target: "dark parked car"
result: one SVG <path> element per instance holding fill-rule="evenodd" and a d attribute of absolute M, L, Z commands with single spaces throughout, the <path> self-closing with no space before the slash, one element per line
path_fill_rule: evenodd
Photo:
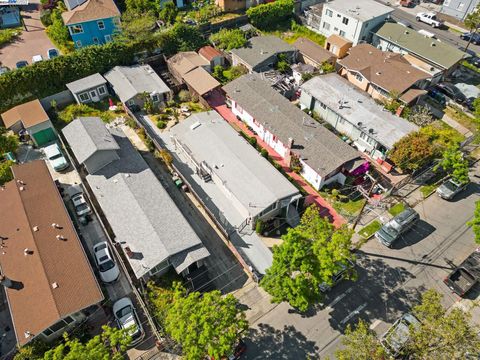
<path fill-rule="evenodd" d="M 455 293 L 460 296 L 464 296 L 478 281 L 480 277 L 480 248 L 478 248 L 468 257 L 455 269 L 444 279 L 444 283 Z"/>
<path fill-rule="evenodd" d="M 466 61 L 471 64 L 477 67 L 480 67 L 480 58 L 476 56 L 472 56 L 468 58 L 467 57 Z"/>
<path fill-rule="evenodd" d="M 432 98 L 437 102 L 442 105 L 445 105 L 446 103 L 446 97 L 439 89 L 433 88 L 428 91 L 428 96 Z"/>
<path fill-rule="evenodd" d="M 460 35 L 460 38 L 466 41 L 471 41 L 472 44 L 479 45 L 480 43 L 480 34 L 478 33 L 472 33 L 468 32 Z"/>
<path fill-rule="evenodd" d="M 16 64 L 16 67 L 17 69 L 22 68 L 28 66 L 28 62 L 24 60 L 20 60 L 22 61 L 18 61 Z"/>
<path fill-rule="evenodd" d="M 467 99 L 464 105 L 471 111 L 475 111 L 474 101 L 477 99 L 473 97 L 471 97 Z"/>
<path fill-rule="evenodd" d="M 467 99 L 465 95 L 453 84 L 451 83 L 446 82 L 435 85 L 437 86 L 435 87 L 441 92 L 456 102 L 461 104 L 465 102 Z"/>

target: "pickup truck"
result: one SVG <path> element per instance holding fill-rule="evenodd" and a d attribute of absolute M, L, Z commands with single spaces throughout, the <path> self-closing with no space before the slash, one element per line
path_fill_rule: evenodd
<path fill-rule="evenodd" d="M 421 12 L 416 14 L 416 20 L 422 22 L 426 23 L 435 28 L 439 28 L 443 25 L 443 21 L 439 20 L 434 12 Z"/>
<path fill-rule="evenodd" d="M 444 283 L 455 293 L 462 297 L 477 283 L 480 277 L 480 248 L 478 248 L 469 256 L 455 269 L 444 279 Z"/>

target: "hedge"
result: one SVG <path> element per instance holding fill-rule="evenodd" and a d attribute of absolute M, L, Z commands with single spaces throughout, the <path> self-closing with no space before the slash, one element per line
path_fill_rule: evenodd
<path fill-rule="evenodd" d="M 66 89 L 66 84 L 97 72 L 103 73 L 109 70 L 116 65 L 128 65 L 133 63 L 134 53 L 134 46 L 113 42 L 105 45 L 97 46 L 91 46 L 76 51 L 71 54 L 36 63 L 29 66 L 6 73 L 0 77 L 0 112 L 4 112 L 14 106 L 36 98 L 40 99 L 62 91 Z"/>
<path fill-rule="evenodd" d="M 259 5 L 254 7 L 249 8 L 246 13 L 251 23 L 256 27 L 263 30 L 272 28 L 288 18 L 292 17 L 294 9 L 294 0 L 278 0 L 273 2 Z"/>

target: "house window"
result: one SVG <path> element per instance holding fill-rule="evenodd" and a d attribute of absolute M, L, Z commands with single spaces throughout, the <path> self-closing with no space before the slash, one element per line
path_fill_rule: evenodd
<path fill-rule="evenodd" d="M 321 108 L 325 109 L 328 107 L 322 102 L 317 100 Z"/>
<path fill-rule="evenodd" d="M 82 46 L 82 44 L 80 40 L 77 40 L 76 43 L 77 48 L 83 47 Z"/>
<path fill-rule="evenodd" d="M 334 27 L 334 31 L 337 32 L 338 30 L 338 28 L 336 27 Z"/>
<path fill-rule="evenodd" d="M 330 24 L 326 22 L 323 23 L 323 28 L 326 30 L 330 30 Z"/>
<path fill-rule="evenodd" d="M 340 29 L 339 34 L 340 36 L 345 37 L 345 33 L 346 35 L 345 31 L 341 30 Z"/>
<path fill-rule="evenodd" d="M 159 98 L 158 94 L 155 94 L 151 96 L 152 101 L 155 102 L 159 102 Z"/>
<path fill-rule="evenodd" d="M 343 24 L 348 25 L 349 19 L 347 17 L 343 17 L 342 22 Z"/>
<path fill-rule="evenodd" d="M 272 137 L 272 141 L 275 142 L 277 141 L 277 138 L 274 134 Z"/>
<path fill-rule="evenodd" d="M 68 317 L 59 321 L 45 330 L 43 332 L 44 335 L 49 336 L 56 332 L 60 331 L 61 330 L 66 326 L 72 323 L 75 320 L 70 316 L 68 316 Z"/>
<path fill-rule="evenodd" d="M 457 9 L 458 10 L 462 9 L 464 7 L 464 3 L 462 2 L 458 4 Z"/>
<path fill-rule="evenodd" d="M 69 27 L 70 31 L 70 32 L 72 35 L 75 34 L 79 34 L 83 33 L 83 26 L 78 24 L 79 25 L 74 25 Z"/>
<path fill-rule="evenodd" d="M 112 39 L 111 35 L 105 35 L 104 39 L 105 37 L 105 42 L 111 42 L 112 40 Z"/>
<path fill-rule="evenodd" d="M 97 21 L 98 28 L 99 30 L 103 30 L 105 29 L 105 25 L 103 20 L 99 20 L 101 21 Z"/>
<path fill-rule="evenodd" d="M 92 39 L 94 44 L 99 44 L 99 40 L 98 37 L 93 37 Z"/>
<path fill-rule="evenodd" d="M 98 94 L 101 95 L 105 94 L 106 92 L 105 87 L 103 86 L 99 87 L 97 89 Z"/>
<path fill-rule="evenodd" d="M 363 80 L 363 76 L 357 73 L 356 75 L 355 73 L 355 78 L 358 82 L 362 82 Z"/>
<path fill-rule="evenodd" d="M 333 15 L 333 11 L 329 9 L 326 10 L 326 15 L 330 17 L 334 16 Z"/>
<path fill-rule="evenodd" d="M 91 90 L 93 91 L 90 91 L 90 95 L 92 99 L 97 97 L 97 94 L 95 90 Z"/>
<path fill-rule="evenodd" d="M 81 101 L 82 102 L 86 102 L 90 100 L 90 97 L 88 93 L 86 92 L 84 93 L 80 93 L 78 96 Z"/>

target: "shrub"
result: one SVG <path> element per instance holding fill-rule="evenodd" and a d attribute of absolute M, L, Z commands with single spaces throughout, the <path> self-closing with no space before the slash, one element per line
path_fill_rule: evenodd
<path fill-rule="evenodd" d="M 251 23 L 256 27 L 262 29 L 270 29 L 282 22 L 292 17 L 294 8 L 294 0 L 278 0 L 270 3 L 263 4 L 253 7 L 249 8 L 246 13 Z"/>
<path fill-rule="evenodd" d="M 268 151 L 266 149 L 262 148 L 260 152 L 261 154 L 261 156 L 265 157 L 263 158 L 268 158 Z"/>
<path fill-rule="evenodd" d="M 159 129 L 163 129 L 166 128 L 167 124 L 167 122 L 162 120 L 158 120 L 156 124 Z"/>
<path fill-rule="evenodd" d="M 15 38 L 22 32 L 18 29 L 1 29 L 0 32 L 0 46 L 4 45 L 11 42 L 15 40 Z"/>
<path fill-rule="evenodd" d="M 40 12 L 40 19 L 42 24 L 46 27 L 52 25 L 52 20 L 51 15 L 52 17 L 52 11 L 49 9 L 42 9 Z"/>
<path fill-rule="evenodd" d="M 154 152 L 155 148 L 155 145 L 153 141 L 150 137 L 149 138 L 148 136 L 144 138 L 144 142 L 149 152 Z"/>
<path fill-rule="evenodd" d="M 217 48 L 228 51 L 239 48 L 243 47 L 247 44 L 247 40 L 243 31 L 239 29 L 223 29 L 218 32 L 211 35 L 209 39 Z"/>
<path fill-rule="evenodd" d="M 13 161 L 9 160 L 7 161 L 0 162 L 0 185 L 2 185 L 7 182 L 13 179 L 13 173 L 12 175 L 11 167 L 14 163 Z"/>
<path fill-rule="evenodd" d="M 187 102 L 191 101 L 191 95 L 189 91 L 187 90 L 181 90 L 178 94 L 179 101 L 182 102 Z"/>
<path fill-rule="evenodd" d="M 257 141 L 256 137 L 250 137 L 249 136 L 248 141 L 252 146 L 256 147 Z"/>
<path fill-rule="evenodd" d="M 125 124 L 129 127 L 133 129 L 138 129 L 138 126 L 137 122 L 133 119 L 129 117 L 125 122 Z"/>
<path fill-rule="evenodd" d="M 264 229 L 264 222 L 262 220 L 258 219 L 257 219 L 255 227 L 255 230 L 257 234 L 262 234 L 262 233 Z"/>
<path fill-rule="evenodd" d="M 74 46 L 67 27 L 65 25 L 62 18 L 62 9 L 57 8 L 52 11 L 50 18 L 51 25 L 46 28 L 46 33 L 52 41 L 64 54 L 72 52 L 74 50 Z"/>

